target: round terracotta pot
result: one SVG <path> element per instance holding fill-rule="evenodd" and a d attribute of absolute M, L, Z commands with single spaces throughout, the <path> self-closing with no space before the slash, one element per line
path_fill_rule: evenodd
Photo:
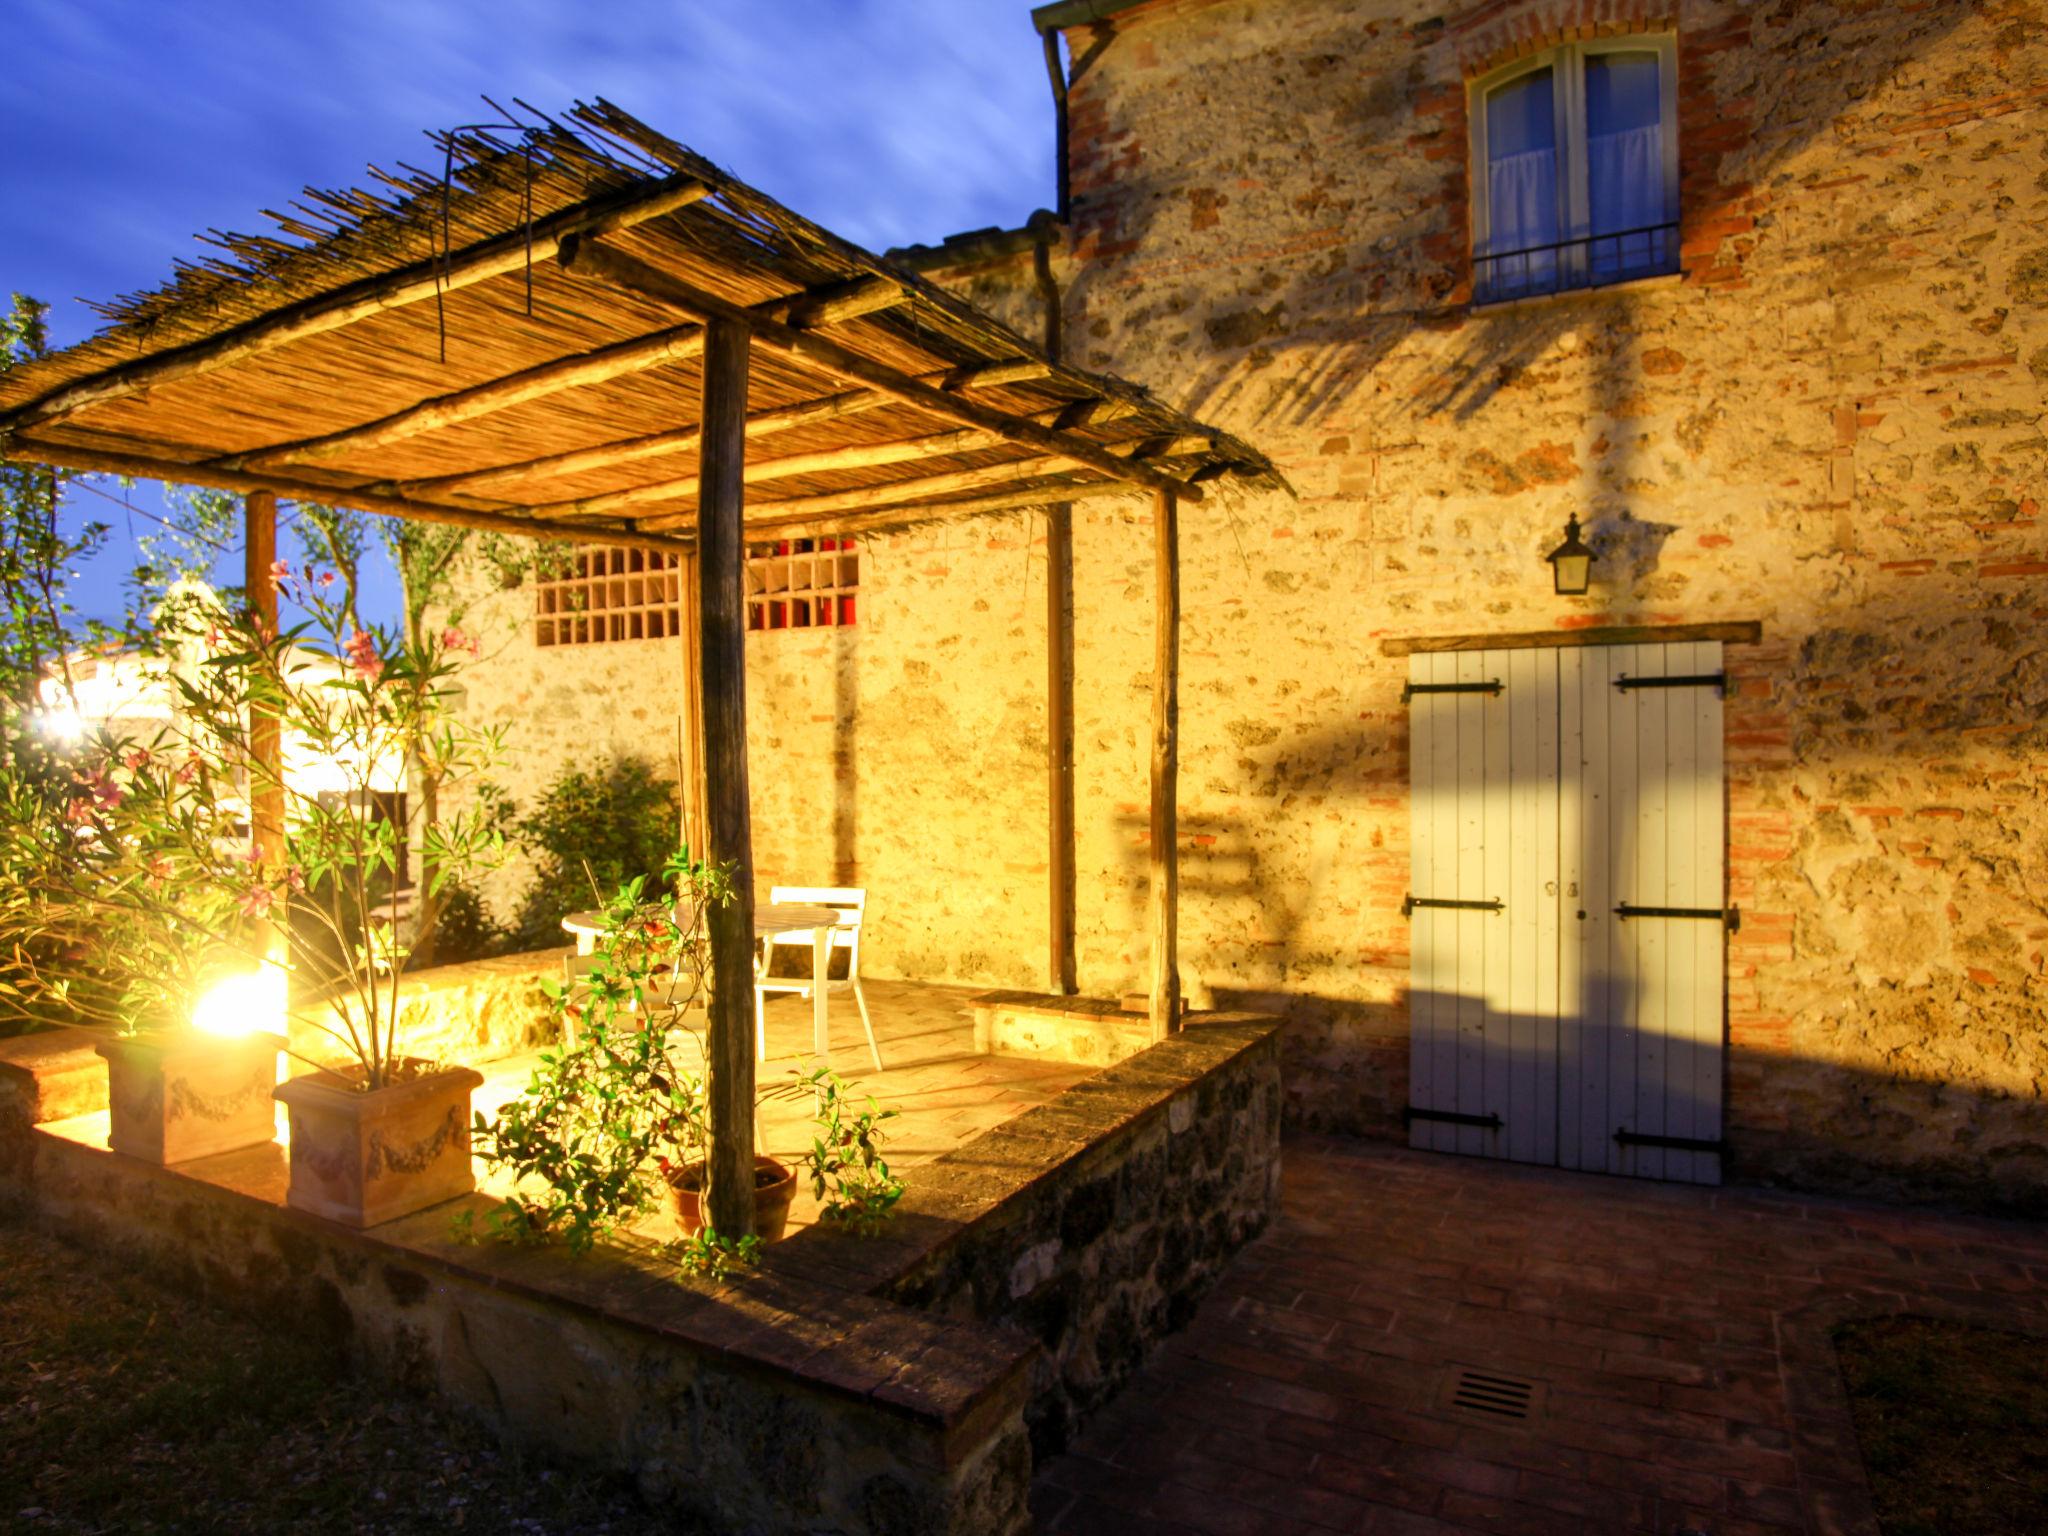
<path fill-rule="evenodd" d="M 755 1229 L 762 1242 L 777 1242 L 783 1235 L 798 1181 L 796 1170 L 765 1155 L 755 1156 Z M 700 1200 L 705 1164 L 700 1160 L 679 1167 L 665 1177 L 670 1212 L 682 1236 L 692 1236 L 704 1226 Z"/>

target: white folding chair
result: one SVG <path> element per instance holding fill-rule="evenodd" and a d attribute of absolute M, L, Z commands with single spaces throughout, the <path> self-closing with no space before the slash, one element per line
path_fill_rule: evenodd
<path fill-rule="evenodd" d="M 844 914 L 831 932 L 825 988 L 827 995 L 850 990 L 855 998 L 877 1071 L 884 1067 L 859 977 L 860 938 L 866 898 L 863 888 L 775 887 L 771 888 L 770 902 L 830 907 Z M 755 989 L 758 1058 L 765 1059 L 765 996 L 770 992 L 793 992 L 805 998 L 811 997 L 814 968 L 814 938 L 811 930 L 765 935 Z M 844 955 L 843 975 L 839 960 Z"/>

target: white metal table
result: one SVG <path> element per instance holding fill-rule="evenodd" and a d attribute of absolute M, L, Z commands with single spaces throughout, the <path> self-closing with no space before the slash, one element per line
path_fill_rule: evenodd
<path fill-rule="evenodd" d="M 830 1053 L 826 987 L 833 931 L 842 915 L 835 908 L 805 904 L 780 903 L 756 905 L 753 925 L 757 942 L 770 936 L 808 931 L 812 933 L 813 963 L 812 986 L 814 1053 L 827 1061 Z M 575 938 L 578 955 L 590 955 L 604 930 L 604 914 L 599 910 L 573 912 L 561 920 L 561 928 Z"/>

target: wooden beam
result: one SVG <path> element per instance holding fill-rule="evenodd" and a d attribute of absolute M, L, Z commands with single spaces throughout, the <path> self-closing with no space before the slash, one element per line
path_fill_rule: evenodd
<path fill-rule="evenodd" d="M 1078 989 L 1075 943 L 1074 733 L 1073 688 L 1072 503 L 1060 501 L 1047 507 L 1047 577 L 1046 606 L 1048 691 L 1047 720 L 1049 919 L 1048 986 L 1055 995 L 1073 995 Z"/>
<path fill-rule="evenodd" d="M 1759 621 L 1729 621 L 1695 624 L 1632 626 L 1603 626 L 1567 631 L 1545 631 L 1389 638 L 1380 641 L 1380 653 L 1390 657 L 1487 649 L 1527 649 L 1716 641 L 1733 644 L 1760 643 L 1763 628 Z"/>
<path fill-rule="evenodd" d="M 682 557 L 679 573 L 681 603 L 679 629 L 683 670 L 683 760 L 678 766 L 683 807 L 684 840 L 693 858 L 705 858 L 708 845 L 706 813 L 704 720 L 702 702 L 702 641 L 701 562 L 696 551 Z"/>
<path fill-rule="evenodd" d="M 965 425 L 984 428 L 1013 441 L 1153 490 L 1172 489 L 1190 501 L 1200 501 L 1202 490 L 1138 464 L 1117 458 L 1094 443 L 1057 432 L 928 385 L 818 335 L 769 322 L 753 324 L 755 341 Z M 562 244 L 559 258 L 565 269 L 578 275 L 596 277 L 698 316 L 748 323 L 746 311 L 642 261 L 592 240 L 571 240 Z"/>
<path fill-rule="evenodd" d="M 227 469 L 325 461 L 454 426 L 566 390 L 589 386 L 694 358 L 704 350 L 703 327 L 689 323 L 559 359 L 422 402 L 379 419 L 320 435 L 223 457 L 216 462 Z M 830 324 L 898 305 L 910 296 L 901 285 L 885 279 L 872 279 L 816 292 L 786 296 L 755 307 L 758 314 L 805 316 L 793 325 Z"/>
<path fill-rule="evenodd" d="M 469 494 L 479 489 L 530 478 L 577 474 L 657 457 L 695 451 L 702 435 L 696 425 L 604 443 L 514 463 L 430 478 L 384 483 L 375 488 L 408 495 Z M 751 414 L 746 425 L 749 439 L 902 403 L 876 391 L 862 389 Z M 922 382 L 949 388 L 983 388 L 1043 378 L 1050 367 L 1031 359 L 992 365 L 983 370 L 969 370 L 971 377 L 956 386 L 950 383 L 961 371 L 945 370 L 924 376 Z"/>
<path fill-rule="evenodd" d="M 704 413 L 700 473 L 704 488 L 698 557 L 701 576 L 701 703 L 705 748 L 705 800 L 709 858 L 731 878 L 732 897 L 709 912 L 713 975 L 706 1044 L 709 1135 L 705 1200 L 711 1227 L 729 1240 L 754 1232 L 755 1041 L 753 1028 L 754 928 L 745 694 L 744 495 L 745 410 L 750 338 L 744 325 L 716 316 L 709 324 L 704 370 Z"/>
<path fill-rule="evenodd" d="M 5 444 L 0 457 L 36 462 L 82 471 L 210 487 L 245 494 L 266 491 L 292 501 L 344 506 L 370 513 L 548 541 L 613 543 L 625 547 L 677 552 L 693 548 L 692 542 L 623 525 L 552 525 L 501 512 L 456 507 L 365 493 L 349 487 L 297 480 L 284 476 L 223 470 L 208 465 L 72 447 L 16 438 Z"/>
<path fill-rule="evenodd" d="M 0 439 L 67 416 L 81 409 L 219 369 L 384 312 L 553 258 L 563 239 L 616 233 L 674 212 L 712 195 L 712 189 L 690 177 L 672 176 L 583 202 L 534 222 L 530 234 L 525 227 L 466 248 L 444 260 L 438 256 L 301 301 L 218 334 L 98 372 L 62 385 L 0 416 Z"/>
<path fill-rule="evenodd" d="M 280 722 L 276 708 L 257 702 L 250 707 L 250 746 L 253 763 L 249 786 L 252 849 L 267 863 L 280 870 L 290 861 L 285 843 L 286 811 Z M 277 502 L 274 493 L 258 490 L 244 497 L 245 535 L 244 586 L 252 617 L 263 634 L 276 635 L 279 622 L 277 585 L 271 570 L 277 558 Z M 252 949 L 283 965 L 287 959 L 281 927 L 267 918 L 252 922 Z"/>
<path fill-rule="evenodd" d="M 815 518 L 827 514 L 868 509 L 962 491 L 1016 483 L 1060 474 L 1063 466 L 1040 457 L 916 478 L 881 485 L 754 504 L 761 519 Z M 695 514 L 673 514 L 645 520 L 642 526 L 658 531 L 694 522 Z M 567 516 L 565 508 L 574 504 L 556 504 L 547 511 L 549 516 Z M 612 498 L 594 498 L 610 505 Z"/>
<path fill-rule="evenodd" d="M 694 358 L 703 351 L 703 328 L 692 323 L 543 364 L 425 401 L 373 421 L 327 433 L 225 456 L 213 461 L 222 468 L 239 469 L 325 461 L 465 423 L 555 393 Z"/>
<path fill-rule="evenodd" d="M 797 536 L 814 532 L 820 535 L 858 533 L 915 522 L 958 518 L 1048 506 L 1056 500 L 1064 502 L 1143 494 L 1120 481 L 1092 480 L 1063 480 L 1029 489 L 909 505 L 896 504 L 843 515 L 769 515 L 777 503 L 762 503 L 748 516 L 747 527 L 750 538 Z"/>
<path fill-rule="evenodd" d="M 1177 765 L 1179 617 L 1180 607 L 1176 495 L 1168 489 L 1155 494 L 1155 661 L 1152 710 L 1153 742 L 1150 791 L 1151 917 L 1152 972 L 1150 994 L 1151 1034 L 1155 1041 L 1165 1040 L 1178 1026 L 1181 1007 L 1178 955 Z"/>
<path fill-rule="evenodd" d="M 1035 457 L 833 492 L 755 503 L 755 510 L 762 519 L 809 519 L 835 513 L 893 506 L 958 492 L 1062 475 L 1065 466 L 1048 457 Z M 586 508 L 612 514 L 644 500 L 672 498 L 674 491 L 659 497 L 635 489 L 572 503 L 547 504 L 534 510 L 541 516 L 565 519 Z M 658 531 L 690 526 L 692 514 L 677 513 L 645 518 L 635 525 Z M 1206 437 L 1166 441 L 1168 445 L 1207 449 Z M 1111 450 L 1120 456 L 1131 451 L 1129 444 Z"/>

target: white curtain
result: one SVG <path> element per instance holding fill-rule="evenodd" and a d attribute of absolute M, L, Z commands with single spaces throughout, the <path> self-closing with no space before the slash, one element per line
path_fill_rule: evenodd
<path fill-rule="evenodd" d="M 1553 246 L 1561 237 L 1559 225 L 1558 166 L 1551 72 L 1546 68 L 1517 79 L 1489 93 L 1487 98 L 1488 230 L 1479 276 L 1484 291 L 1496 295 L 1550 290 L 1556 286 L 1557 250 L 1530 251 L 1532 247 Z M 1483 260 L 1489 254 L 1518 252 L 1491 261 Z"/>
<path fill-rule="evenodd" d="M 1674 234 L 1657 228 L 1669 218 L 1657 56 L 1646 53 L 1615 53 L 1589 56 L 1586 63 L 1587 113 L 1587 173 L 1590 228 L 1589 262 L 1594 282 L 1663 270 L 1674 243 Z M 1603 240 L 1597 237 L 1642 230 L 1653 232 Z"/>

